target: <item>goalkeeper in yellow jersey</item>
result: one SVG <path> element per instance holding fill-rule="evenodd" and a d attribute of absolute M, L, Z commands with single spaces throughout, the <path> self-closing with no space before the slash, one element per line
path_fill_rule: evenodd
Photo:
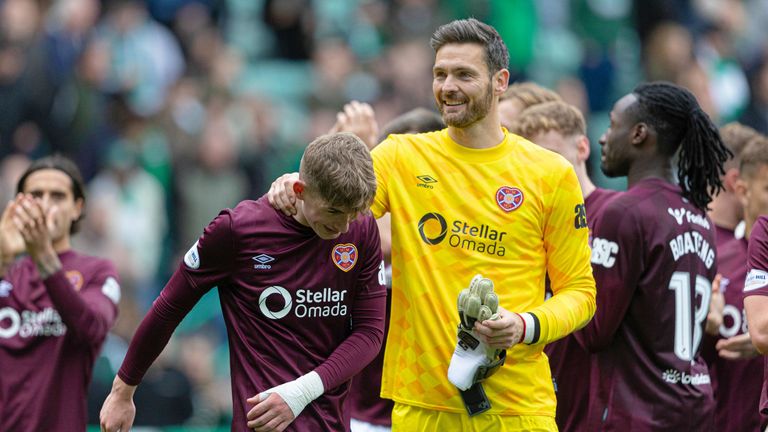
<path fill-rule="evenodd" d="M 435 102 L 448 128 L 432 133 L 391 135 L 372 151 L 378 189 L 371 209 L 377 218 L 390 212 L 392 231 L 392 286 L 391 323 L 386 346 L 381 396 L 395 401 L 392 417 L 392 431 L 452 430 L 473 431 L 553 431 L 556 401 L 547 358 L 542 352 L 544 345 L 583 327 L 595 313 L 595 285 L 590 266 L 587 223 L 581 190 L 572 166 L 563 158 L 501 128 L 497 101 L 508 87 L 508 50 L 495 29 L 474 19 L 453 21 L 437 29 L 430 42 L 436 53 L 432 85 Z M 476 339 L 495 352 L 493 360 L 479 362 L 485 367 L 501 357 L 494 350 L 506 350 L 506 362 L 480 384 L 484 392 L 472 400 L 456 384 L 466 386 L 466 375 L 448 374 L 467 365 L 450 362 L 457 348 L 457 296 L 477 272 L 492 281 L 499 305 L 494 319 L 478 320 L 470 327 Z M 288 213 L 295 211 L 292 174 L 275 181 L 269 195 L 270 203 Z M 552 298 L 544 303 L 545 275 L 551 279 Z"/>

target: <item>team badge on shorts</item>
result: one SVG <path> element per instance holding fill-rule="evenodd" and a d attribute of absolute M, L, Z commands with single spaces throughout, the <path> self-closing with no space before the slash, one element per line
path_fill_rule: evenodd
<path fill-rule="evenodd" d="M 501 209 L 507 212 L 515 210 L 521 206 L 524 200 L 524 196 L 521 190 L 514 187 L 502 186 L 497 190 L 495 198 L 497 203 Z"/>
<path fill-rule="evenodd" d="M 66 277 L 76 290 L 78 291 L 83 287 L 84 279 L 82 273 L 76 270 L 70 270 L 65 273 Z"/>
<path fill-rule="evenodd" d="M 346 272 L 350 271 L 355 265 L 358 257 L 357 248 L 351 242 L 346 244 L 339 244 L 335 246 L 332 251 L 332 258 L 336 266 L 343 271 Z"/>

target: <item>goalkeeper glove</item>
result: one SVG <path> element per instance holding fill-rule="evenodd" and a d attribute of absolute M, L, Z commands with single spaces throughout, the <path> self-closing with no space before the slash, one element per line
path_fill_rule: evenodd
<path fill-rule="evenodd" d="M 490 279 L 484 278 L 480 275 L 476 275 L 472 280 L 469 287 L 460 292 L 458 300 L 458 309 L 460 321 L 458 328 L 458 341 L 448 369 L 448 378 L 456 387 L 463 391 L 467 390 L 474 384 L 483 380 L 494 373 L 504 362 L 506 351 L 487 347 L 473 329 L 475 321 L 495 320 L 499 318 L 497 311 L 499 302 L 498 297 L 493 291 L 493 284 Z"/>

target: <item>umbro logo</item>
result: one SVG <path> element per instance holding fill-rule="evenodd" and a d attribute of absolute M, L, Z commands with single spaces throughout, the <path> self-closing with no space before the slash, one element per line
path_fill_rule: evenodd
<path fill-rule="evenodd" d="M 422 182 L 421 183 L 417 183 L 417 187 L 419 187 L 429 189 L 433 189 L 434 187 L 430 184 L 435 183 L 439 181 L 433 177 L 429 175 L 420 175 L 415 177 Z"/>
<path fill-rule="evenodd" d="M 10 295 L 10 291 L 13 289 L 13 285 L 9 282 L 5 280 L 0 280 L 0 297 L 7 297 Z"/>
<path fill-rule="evenodd" d="M 254 269 L 271 269 L 271 265 L 267 264 L 272 262 L 276 259 L 266 254 L 260 254 L 251 258 L 258 263 L 254 265 Z"/>

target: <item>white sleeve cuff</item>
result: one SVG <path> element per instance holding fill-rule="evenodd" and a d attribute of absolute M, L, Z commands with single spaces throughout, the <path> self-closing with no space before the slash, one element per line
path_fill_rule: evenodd
<path fill-rule="evenodd" d="M 538 318 L 534 314 L 526 312 L 527 313 L 521 313 L 520 316 L 523 320 L 524 324 L 524 330 L 522 342 L 526 344 L 534 344 L 538 342 L 540 337 L 540 326 Z"/>

